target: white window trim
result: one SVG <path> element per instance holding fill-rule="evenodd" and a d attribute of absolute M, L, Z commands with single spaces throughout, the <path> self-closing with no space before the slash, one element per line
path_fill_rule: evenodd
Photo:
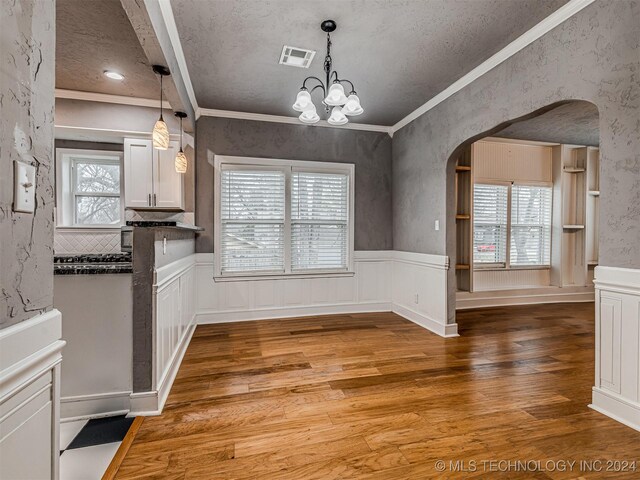
<path fill-rule="evenodd" d="M 56 229 L 90 230 L 118 230 L 125 223 L 124 174 L 124 167 L 123 163 L 124 153 L 120 151 L 56 148 Z M 120 164 L 120 194 L 100 194 L 100 196 L 120 196 L 120 224 L 116 225 L 112 224 L 77 224 L 75 218 L 75 172 L 72 157 L 80 155 L 89 160 L 93 160 L 97 163 L 104 161 Z"/>
<path fill-rule="evenodd" d="M 507 201 L 507 218 L 506 261 L 503 263 L 476 263 L 474 260 L 473 271 L 498 271 L 521 270 L 550 270 L 553 265 L 511 265 L 510 255 L 511 249 L 511 235 L 512 217 L 511 213 L 512 187 L 517 185 L 518 186 L 549 187 L 551 190 L 552 219 L 553 217 L 553 199 L 554 191 L 552 182 L 534 181 L 505 181 L 490 179 L 475 178 L 473 184 L 508 186 Z M 553 233 L 551 233 L 550 246 L 550 251 L 553 252 Z M 550 229 L 553 231 L 553 221 Z M 552 256 L 550 254 L 550 262 Z"/>
<path fill-rule="evenodd" d="M 354 276 L 354 219 L 355 165 L 351 164 L 249 157 L 214 155 L 214 281 L 267 280 L 293 278 L 310 278 Z M 223 273 L 221 261 L 221 172 L 224 164 L 239 168 L 255 166 L 265 168 L 284 169 L 286 174 L 285 185 L 285 272 L 243 272 Z M 317 269 L 300 272 L 290 272 L 291 238 L 291 202 L 290 198 L 291 180 L 291 173 L 297 169 L 307 172 L 348 174 L 349 180 L 348 203 L 348 236 L 347 269 Z"/>

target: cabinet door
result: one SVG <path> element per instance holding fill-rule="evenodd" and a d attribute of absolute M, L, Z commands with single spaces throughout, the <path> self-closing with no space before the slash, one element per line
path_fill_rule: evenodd
<path fill-rule="evenodd" d="M 170 147 L 166 150 L 154 150 L 154 177 L 155 177 L 153 206 L 160 209 L 164 208 L 179 209 L 183 209 L 183 175 L 175 172 L 175 157 L 179 149 L 178 142 L 171 142 Z"/>
<path fill-rule="evenodd" d="M 125 180 L 125 207 L 134 208 L 143 208 L 151 206 L 151 195 L 153 191 L 153 150 L 151 140 L 135 139 L 125 139 L 124 150 Z"/>

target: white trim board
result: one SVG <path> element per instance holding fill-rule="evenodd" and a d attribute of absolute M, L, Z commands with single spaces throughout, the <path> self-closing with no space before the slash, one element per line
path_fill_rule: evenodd
<path fill-rule="evenodd" d="M 529 45 L 595 1 L 596 0 L 571 0 L 502 49 L 455 82 L 398 122 L 392 128 L 393 134 L 408 124 L 467 86 Z"/>
<path fill-rule="evenodd" d="M 55 89 L 55 98 L 96 102 L 135 106 L 155 108 L 158 108 L 160 102 L 156 99 L 149 99 L 100 93 L 79 91 L 62 89 Z M 168 101 L 163 101 L 162 105 L 163 109 L 171 110 L 172 108 Z"/>

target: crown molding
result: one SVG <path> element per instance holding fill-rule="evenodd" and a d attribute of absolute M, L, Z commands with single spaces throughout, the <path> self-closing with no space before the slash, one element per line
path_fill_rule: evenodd
<path fill-rule="evenodd" d="M 346 129 L 377 132 L 386 133 L 392 136 L 391 127 L 387 126 L 366 124 L 354 123 L 350 123 L 340 126 L 336 126 L 329 124 L 326 120 L 322 120 L 317 123 L 308 125 L 302 123 L 295 117 L 282 116 L 265 114 L 252 113 L 212 109 L 200 108 L 195 117 L 204 116 L 235 119 L 259 121 L 277 123 L 291 124 L 301 126 L 311 126 L 341 129 Z"/>
<path fill-rule="evenodd" d="M 523 49 L 595 1 L 596 0 L 571 0 L 508 45 L 462 77 L 414 111 L 392 126 L 393 134 L 439 104 Z"/>
<path fill-rule="evenodd" d="M 159 104 L 158 100 L 124 96 L 99 93 L 60 89 L 55 89 L 55 98 L 107 103 L 154 108 L 158 108 Z M 172 108 L 168 101 L 163 101 L 162 105 L 164 110 L 165 109 L 171 110 Z"/>

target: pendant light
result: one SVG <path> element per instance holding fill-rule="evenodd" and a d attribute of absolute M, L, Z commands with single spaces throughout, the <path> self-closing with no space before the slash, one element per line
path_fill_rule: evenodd
<path fill-rule="evenodd" d="M 159 150 L 167 150 L 169 147 L 170 140 L 168 128 L 163 119 L 162 109 L 163 107 L 163 93 L 162 89 L 163 77 L 171 74 L 168 68 L 160 65 L 153 65 L 153 72 L 160 76 L 160 116 L 158 120 L 154 125 L 152 139 L 153 137 L 153 147 Z"/>
<path fill-rule="evenodd" d="M 187 169 L 187 159 L 185 154 L 183 151 L 183 119 L 187 117 L 187 114 L 183 112 L 176 112 L 174 115 L 180 119 L 180 147 L 179 151 L 176 156 L 175 161 L 175 168 L 176 172 L 182 174 L 186 173 Z"/>

